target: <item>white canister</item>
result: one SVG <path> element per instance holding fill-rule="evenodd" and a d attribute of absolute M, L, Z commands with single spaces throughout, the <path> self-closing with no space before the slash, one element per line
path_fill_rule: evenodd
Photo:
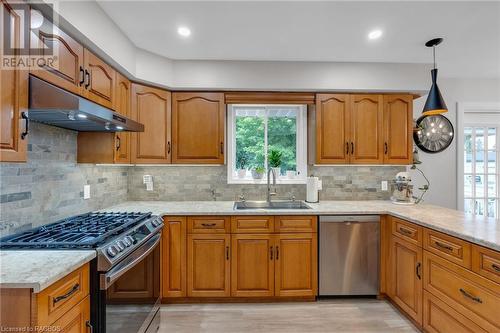
<path fill-rule="evenodd" d="M 322 181 L 317 177 L 307 177 L 306 190 L 306 201 L 312 203 L 319 202 L 319 195 L 318 191 L 322 189 Z"/>

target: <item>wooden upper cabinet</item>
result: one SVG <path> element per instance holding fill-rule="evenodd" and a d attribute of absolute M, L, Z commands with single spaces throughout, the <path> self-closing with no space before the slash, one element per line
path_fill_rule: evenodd
<path fill-rule="evenodd" d="M 236 297 L 265 297 L 274 296 L 274 288 L 275 266 L 274 261 L 275 257 L 274 236 L 269 234 L 232 234 L 232 241 L 231 281 L 231 296 Z"/>
<path fill-rule="evenodd" d="M 297 234 L 282 234 L 276 236 L 275 255 L 275 296 L 316 296 L 317 292 L 317 283 L 318 279 L 317 274 L 317 236 L 313 233 L 301 233 Z"/>
<path fill-rule="evenodd" d="M 422 301 L 423 295 L 422 278 L 423 274 L 422 259 L 422 249 L 416 245 L 398 237 L 392 236 L 390 248 L 390 263 L 389 272 L 391 275 L 390 279 L 391 283 L 388 287 L 389 295 L 394 302 L 415 321 L 419 324 L 422 324 Z"/>
<path fill-rule="evenodd" d="M 351 109 L 350 126 L 351 130 L 350 155 L 350 162 L 353 164 L 383 164 L 383 95 L 351 95 Z"/>
<path fill-rule="evenodd" d="M 186 297 L 186 217 L 164 217 L 164 226 L 162 234 L 162 254 L 161 258 L 162 276 L 162 297 Z"/>
<path fill-rule="evenodd" d="M 115 96 L 114 110 L 118 113 L 129 118 L 131 112 L 130 108 L 131 98 L 131 84 L 129 80 L 119 73 L 117 71 L 116 75 Z M 130 148 L 130 133 L 126 132 L 115 132 L 115 139 L 114 160 L 115 163 L 130 163 Z"/>
<path fill-rule="evenodd" d="M 182 93 L 173 93 L 172 128 L 172 136 L 173 150 L 172 163 L 224 164 L 224 126 L 225 114 L 224 93 Z"/>
<path fill-rule="evenodd" d="M 37 36 L 32 36 L 31 41 L 32 49 L 36 48 L 41 51 L 37 54 L 50 56 L 52 54 L 44 54 L 46 49 L 44 45 L 49 46 L 53 51 L 57 59 L 54 63 L 47 62 L 45 66 L 41 67 L 34 65 L 30 70 L 31 74 L 64 89 L 79 95 L 83 89 L 84 77 L 84 47 L 71 37 L 54 25 L 48 22 L 45 22 L 40 28 L 31 31 L 38 31 Z"/>
<path fill-rule="evenodd" d="M 316 163 L 321 164 L 347 164 L 349 161 L 349 108 L 350 108 L 349 101 L 350 95 L 326 94 L 316 94 Z"/>
<path fill-rule="evenodd" d="M 170 163 L 171 157 L 170 131 L 171 115 L 171 93 L 167 91 L 134 83 L 132 89 L 131 118 L 144 125 L 144 132 L 132 133 L 131 158 L 131 163 Z"/>
<path fill-rule="evenodd" d="M 412 137 L 413 125 L 413 97 L 410 95 L 384 95 L 384 163 L 389 164 L 411 164 L 413 159 L 412 152 L 413 141 Z"/>
<path fill-rule="evenodd" d="M 14 69 L 10 70 L 0 70 L 0 162 L 21 162 L 26 161 L 27 138 L 21 134 L 26 130 L 26 121 L 22 117 L 24 112 L 26 112 L 28 107 L 28 71 L 23 69 Z M 23 28 L 21 18 L 8 3 L 1 1 L 1 12 L 2 18 L 10 20 L 11 32 L 11 39 L 16 47 L 22 43 L 20 33 Z M 0 51 L 0 61 L 3 61 L 3 51 Z"/>
<path fill-rule="evenodd" d="M 230 296 L 230 235 L 226 234 L 188 234 L 187 251 L 188 255 L 187 264 L 187 297 L 225 297 Z"/>
<path fill-rule="evenodd" d="M 85 80 L 83 86 L 84 89 L 82 95 L 95 102 L 111 109 L 114 107 L 116 73 L 114 69 L 87 49 L 84 49 L 84 56 Z"/>

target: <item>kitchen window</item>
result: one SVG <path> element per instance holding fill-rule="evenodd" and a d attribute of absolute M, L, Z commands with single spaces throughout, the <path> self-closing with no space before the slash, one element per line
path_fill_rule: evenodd
<path fill-rule="evenodd" d="M 462 138 L 459 143 L 462 148 L 458 150 L 462 161 L 460 173 L 463 181 L 462 186 L 463 191 L 461 197 L 463 201 L 458 203 L 463 205 L 461 208 L 465 213 L 495 218 L 499 218 L 499 199 L 500 197 L 499 186 L 500 169 L 498 163 L 500 155 L 500 113 L 490 112 L 485 112 L 481 113 L 477 112 L 472 114 L 465 113 L 461 125 Z"/>
<path fill-rule="evenodd" d="M 228 106 L 228 184 L 263 184 L 267 182 L 267 174 L 268 166 L 272 166 L 279 159 L 280 167 L 275 169 L 278 183 L 285 184 L 305 184 L 307 173 L 307 156 L 306 152 L 307 140 L 307 105 L 288 105 L 234 104 Z"/>

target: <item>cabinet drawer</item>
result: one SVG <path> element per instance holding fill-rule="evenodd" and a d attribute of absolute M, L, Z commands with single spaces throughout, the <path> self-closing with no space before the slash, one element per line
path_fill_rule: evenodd
<path fill-rule="evenodd" d="M 275 219 L 275 231 L 283 233 L 286 232 L 313 232 L 311 233 L 317 232 L 317 216 L 276 216 Z"/>
<path fill-rule="evenodd" d="M 476 245 L 472 245 L 472 270 L 477 273 L 494 281 L 500 284 L 500 253 L 496 251 L 484 248 Z"/>
<path fill-rule="evenodd" d="M 77 305 L 73 307 L 55 322 L 51 325 L 58 332 L 64 332 L 62 333 L 71 332 L 79 332 L 81 333 L 92 332 L 90 324 L 90 296 L 88 296 Z"/>
<path fill-rule="evenodd" d="M 424 239 L 423 246 L 426 250 L 462 266 L 470 269 L 471 265 L 471 245 L 467 242 L 454 237 L 450 236 L 428 229 L 424 229 Z"/>
<path fill-rule="evenodd" d="M 392 234 L 408 241 L 419 246 L 422 246 L 422 230 L 423 228 L 419 226 L 401 219 L 395 217 L 391 217 L 391 224 Z"/>
<path fill-rule="evenodd" d="M 458 312 L 465 313 L 469 310 L 478 316 L 478 320 L 473 321 L 477 323 L 482 320 L 500 330 L 500 317 L 497 312 L 500 307 L 500 285 L 486 279 L 427 251 L 424 251 L 424 289 L 441 299 Z M 481 327 L 486 327 L 482 323 Z"/>
<path fill-rule="evenodd" d="M 38 324 L 41 326 L 46 325 L 50 325 L 89 294 L 89 264 L 85 264 L 85 265 L 74 271 L 45 289 L 37 295 L 37 306 Z"/>
<path fill-rule="evenodd" d="M 424 291 L 423 327 L 426 332 L 433 333 L 486 333 L 487 331 L 483 329 L 470 319 L 471 312 L 464 313 L 460 313 L 438 298 L 426 291 Z"/>
<path fill-rule="evenodd" d="M 274 230 L 274 220 L 273 216 L 233 216 L 231 219 L 231 233 L 272 233 Z"/>
<path fill-rule="evenodd" d="M 205 216 L 203 217 L 188 217 L 187 232 L 190 233 L 224 233 L 229 232 L 230 228 L 230 218 L 225 216 Z"/>

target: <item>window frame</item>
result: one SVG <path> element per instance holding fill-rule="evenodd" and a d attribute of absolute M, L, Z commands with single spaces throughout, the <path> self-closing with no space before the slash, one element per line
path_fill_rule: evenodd
<path fill-rule="evenodd" d="M 296 134 L 297 141 L 296 150 L 296 162 L 298 175 L 293 179 L 286 178 L 283 176 L 276 178 L 276 184 L 306 184 L 307 178 L 307 104 L 250 104 L 247 103 L 243 104 L 227 104 L 227 111 L 227 184 L 260 184 L 267 185 L 267 167 L 263 179 L 254 179 L 250 178 L 240 179 L 233 173 L 236 163 L 236 133 L 235 110 L 239 107 L 259 107 L 263 108 L 278 107 L 289 107 L 298 108 L 298 112 L 296 120 L 297 133 Z M 265 164 L 267 164 L 267 134 L 265 143 L 266 155 Z M 266 121 L 266 132 L 267 130 L 267 119 Z M 267 109 L 266 111 L 266 119 L 267 117 Z"/>
<path fill-rule="evenodd" d="M 500 218 L 500 186 L 499 182 L 500 178 L 500 125 L 495 124 L 495 118 L 500 116 L 500 103 L 458 103 L 458 109 L 457 120 L 458 124 L 457 159 L 457 206 L 459 210 L 464 211 L 465 207 L 465 200 L 484 200 L 485 206 L 485 215 L 479 215 L 487 218 L 488 199 L 496 199 L 496 204 L 497 219 Z M 472 161 L 472 172 L 465 173 L 464 148 L 465 137 L 464 132 L 467 127 L 474 128 L 483 128 L 487 131 L 488 128 L 496 128 L 497 132 L 496 137 L 497 141 L 496 156 L 496 168 L 495 172 L 496 178 L 496 196 L 488 196 L 488 176 L 485 177 L 485 183 L 484 196 L 476 196 L 475 183 L 473 183 L 471 196 L 465 197 L 465 187 L 464 176 L 471 175 L 475 178 L 475 174 L 482 175 L 488 175 L 487 165 L 485 162 L 485 172 L 478 174 L 475 169 L 475 160 Z M 473 144 L 475 145 L 475 136 L 473 131 Z M 486 157 L 488 149 L 486 147 L 484 150 Z M 472 155 L 474 160 L 474 152 Z"/>

